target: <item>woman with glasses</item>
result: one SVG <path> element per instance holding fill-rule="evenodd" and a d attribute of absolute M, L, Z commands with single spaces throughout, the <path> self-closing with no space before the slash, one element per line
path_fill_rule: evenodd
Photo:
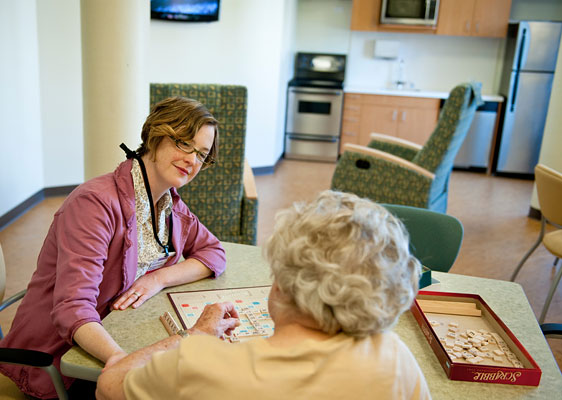
<path fill-rule="evenodd" d="M 0 343 L 0 347 L 23 348 L 43 351 L 54 356 L 58 368 L 61 356 L 75 343 L 108 366 L 127 355 L 104 329 L 101 322 L 111 309 L 122 310 L 128 307 L 136 308 L 164 288 L 219 275 L 225 270 L 225 253 L 218 239 L 201 224 L 178 195 L 177 189 L 189 183 L 199 172 L 215 163 L 218 152 L 218 122 L 202 104 L 194 100 L 177 97 L 164 100 L 154 106 L 142 128 L 140 146 L 135 153 L 122 144 L 128 158 L 113 172 L 93 179 L 81 185 L 72 192 L 55 215 L 38 259 L 38 264 L 8 334 Z M 56 394 L 47 373 L 40 369 L 11 365 L 0 365 L 0 371 L 15 381 L 22 391 L 37 398 L 54 398 Z M 67 389 L 73 383 L 72 379 L 63 377 Z"/>

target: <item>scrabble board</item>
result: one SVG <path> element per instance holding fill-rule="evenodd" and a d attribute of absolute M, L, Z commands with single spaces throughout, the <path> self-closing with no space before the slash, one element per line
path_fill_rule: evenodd
<path fill-rule="evenodd" d="M 240 324 L 230 336 L 225 336 L 224 339 L 233 342 L 239 342 L 255 337 L 268 337 L 273 334 L 274 326 L 268 311 L 268 297 L 271 286 L 259 286 L 236 289 L 222 289 L 212 290 L 168 293 L 169 298 L 184 329 L 189 329 L 194 325 L 206 305 L 226 301 L 233 303 L 240 316 Z"/>

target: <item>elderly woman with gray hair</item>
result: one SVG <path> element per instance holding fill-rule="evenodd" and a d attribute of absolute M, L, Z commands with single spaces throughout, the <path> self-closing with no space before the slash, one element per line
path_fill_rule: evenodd
<path fill-rule="evenodd" d="M 403 312 L 409 308 L 417 292 L 420 264 L 409 252 L 407 234 L 402 224 L 383 207 L 354 195 L 325 190 L 311 203 L 296 204 L 291 208 L 278 213 L 274 232 L 267 244 L 265 252 L 270 263 L 274 279 L 269 298 L 269 310 L 275 325 L 275 334 L 267 339 L 258 338 L 233 345 L 216 338 L 224 333 L 229 334 L 238 324 L 236 309 L 230 302 L 207 306 L 198 322 L 188 331 L 189 337 L 173 336 L 130 355 L 104 371 L 99 379 L 97 394 L 99 399 L 161 399 L 178 398 L 217 399 L 342 399 L 347 398 L 426 399 L 430 396 L 424 376 L 411 352 L 391 329 Z"/>

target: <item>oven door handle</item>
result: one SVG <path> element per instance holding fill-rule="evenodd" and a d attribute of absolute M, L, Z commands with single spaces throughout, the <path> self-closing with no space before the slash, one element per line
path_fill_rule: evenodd
<path fill-rule="evenodd" d="M 334 143 L 339 141 L 339 137 L 327 136 L 312 135 L 300 134 L 287 134 L 287 137 L 290 139 L 303 141 L 307 141 L 326 142 Z"/>
<path fill-rule="evenodd" d="M 330 95 L 341 96 L 343 92 L 339 91 L 323 91 L 325 90 L 319 91 L 321 90 L 316 91 L 299 89 L 291 89 L 289 90 L 293 93 L 302 94 L 324 95 Z"/>

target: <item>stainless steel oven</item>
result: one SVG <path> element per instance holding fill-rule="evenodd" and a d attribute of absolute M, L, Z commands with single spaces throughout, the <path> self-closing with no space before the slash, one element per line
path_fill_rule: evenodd
<path fill-rule="evenodd" d="M 295 77 L 289 84 L 287 95 L 287 106 L 285 136 L 285 158 L 325 161 L 334 161 L 338 158 L 343 101 L 343 77 L 345 62 L 345 56 L 307 53 L 298 53 L 296 61 L 296 72 Z"/>
<path fill-rule="evenodd" d="M 289 87 L 288 92 L 288 107 L 287 132 L 294 134 L 305 134 L 311 136 L 328 136 L 336 138 L 339 137 L 343 102 L 343 90 L 339 89 L 328 89 L 304 87 Z"/>

